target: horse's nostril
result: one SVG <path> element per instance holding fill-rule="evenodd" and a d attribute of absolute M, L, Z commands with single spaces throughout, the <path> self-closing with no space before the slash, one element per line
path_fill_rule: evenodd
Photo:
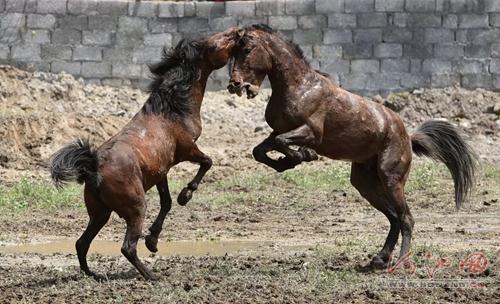
<path fill-rule="evenodd" d="M 241 83 L 237 81 L 233 81 L 232 83 L 235 87 L 239 87 Z"/>

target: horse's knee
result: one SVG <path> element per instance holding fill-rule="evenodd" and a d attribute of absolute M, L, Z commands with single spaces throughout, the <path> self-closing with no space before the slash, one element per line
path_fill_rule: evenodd
<path fill-rule="evenodd" d="M 127 244 L 126 245 L 124 244 L 121 249 L 121 253 L 126 257 L 129 259 L 135 257 L 136 255 L 136 248 L 134 248 L 131 246 Z"/>

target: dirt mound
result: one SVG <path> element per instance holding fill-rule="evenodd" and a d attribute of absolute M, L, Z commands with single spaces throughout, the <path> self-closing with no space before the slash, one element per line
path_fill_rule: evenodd
<path fill-rule="evenodd" d="M 65 73 L 55 74 L 38 72 L 30 73 L 8 66 L 0 66 L 0 180 L 14 179 L 32 172 L 46 172 L 44 168 L 50 155 L 61 146 L 77 137 L 88 138 L 98 145 L 117 132 L 140 108 L 147 98 L 148 93 L 127 87 L 118 88 L 92 85 L 85 85 L 83 81 Z M 426 119 L 435 118 L 444 118 L 458 125 L 478 141 L 477 146 L 483 157 L 492 160 L 500 159 L 498 155 L 500 122 L 500 93 L 481 90 L 470 91 L 460 88 L 417 90 L 411 93 L 390 94 L 386 99 L 378 97 L 373 99 L 399 112 L 402 116 L 405 123 L 412 129 Z M 256 166 L 251 156 L 251 148 L 268 134 L 269 129 L 264 120 L 264 109 L 271 90 L 263 90 L 255 99 L 249 100 L 222 92 L 207 92 L 202 106 L 203 132 L 199 142 L 202 150 L 212 157 L 215 165 L 238 170 L 246 169 Z"/>

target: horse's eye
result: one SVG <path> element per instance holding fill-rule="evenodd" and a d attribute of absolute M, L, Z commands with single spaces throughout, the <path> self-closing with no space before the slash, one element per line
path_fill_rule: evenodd
<path fill-rule="evenodd" d="M 245 48 L 244 50 L 246 54 L 248 54 L 253 50 L 250 48 Z"/>

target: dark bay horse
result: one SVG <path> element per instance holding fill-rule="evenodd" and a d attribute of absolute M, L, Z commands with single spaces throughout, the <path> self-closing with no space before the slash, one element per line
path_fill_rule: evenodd
<path fill-rule="evenodd" d="M 137 255 L 136 246 L 142 232 L 146 209 L 145 193 L 153 186 L 157 187 L 160 197 L 160 211 L 155 221 L 149 229 L 150 233 L 146 238 L 147 249 L 156 253 L 158 238 L 165 218 L 171 207 L 171 199 L 166 176 L 170 168 L 180 162 L 187 161 L 198 163 L 200 167 L 196 175 L 178 196 L 178 202 L 182 205 L 187 203 L 198 186 L 202 178 L 212 165 L 211 159 L 198 149 L 196 142 L 201 133 L 200 109 L 208 76 L 213 70 L 223 67 L 228 61 L 240 31 L 236 28 L 232 28 L 205 39 L 179 42 L 175 48 L 168 50 L 164 49 L 162 61 L 150 68 L 154 78 L 150 88 L 151 94 L 141 109 L 122 130 L 95 150 L 86 142 L 80 140 L 65 146 L 53 155 L 51 163 L 51 176 L 56 185 L 60 186 L 66 182 L 74 180 L 85 184 L 84 193 L 85 204 L 90 218 L 88 226 L 76 243 L 76 249 L 82 272 L 97 277 L 87 266 L 86 256 L 91 242 L 108 220 L 112 211 L 125 219 L 127 226 L 126 233 L 121 252 L 134 265 L 145 279 L 156 279 L 155 275 L 143 265 Z"/>
<path fill-rule="evenodd" d="M 351 182 L 361 195 L 386 216 L 390 223 L 390 229 L 383 248 L 364 269 L 385 268 L 401 231 L 402 239 L 400 258 L 409 252 L 414 221 L 405 199 L 404 186 L 409 173 L 412 153 L 427 156 L 444 163 L 451 172 L 454 182 L 456 207 L 459 208 L 473 186 L 476 161 L 473 151 L 450 123 L 439 121 L 426 121 L 411 135 L 407 132 L 401 119 L 397 114 L 384 106 L 364 99 L 339 87 L 325 74 L 311 68 L 297 46 L 289 42 L 264 24 L 247 27 L 235 50 L 232 74 L 228 89 L 232 93 L 240 95 L 245 91 L 248 98 L 253 98 L 258 92 L 264 78 L 268 75 L 272 89 L 272 94 L 265 112 L 266 121 L 273 130 L 269 137 L 253 149 L 253 154 L 256 160 L 269 166 L 280 172 L 292 168 L 302 162 L 317 158 L 313 151 L 330 158 L 352 161 Z M 269 157 L 266 153 L 273 150 L 281 152 L 285 156 L 276 160 Z M 299 151 L 289 146 L 300 146 Z"/>

